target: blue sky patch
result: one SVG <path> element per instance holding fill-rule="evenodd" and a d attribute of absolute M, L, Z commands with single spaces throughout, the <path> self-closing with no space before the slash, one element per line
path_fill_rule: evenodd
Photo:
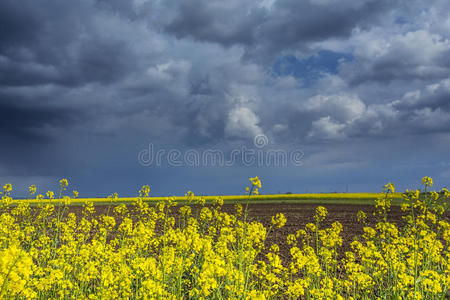
<path fill-rule="evenodd" d="M 273 72 L 275 76 L 292 76 L 296 78 L 301 78 L 306 86 L 311 85 L 321 77 L 323 73 L 327 73 L 336 74 L 339 65 L 342 60 L 351 61 L 354 57 L 349 54 L 335 52 L 326 50 L 322 50 L 315 55 L 311 56 L 306 59 L 298 59 L 293 55 L 286 55 L 278 59 L 273 66 Z"/>

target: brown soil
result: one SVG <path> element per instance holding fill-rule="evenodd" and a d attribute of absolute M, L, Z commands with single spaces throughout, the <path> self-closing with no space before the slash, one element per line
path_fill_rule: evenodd
<path fill-rule="evenodd" d="M 270 225 L 272 216 L 279 212 L 284 214 L 287 219 L 286 225 L 279 229 L 274 229 L 269 236 L 266 245 L 270 245 L 276 243 L 280 248 L 280 255 L 284 261 L 288 261 L 290 257 L 289 251 L 290 247 L 287 243 L 286 238 L 288 234 L 295 234 L 296 231 L 303 228 L 308 223 L 316 221 L 313 218 L 317 204 L 299 204 L 273 203 L 263 204 L 259 203 L 251 204 L 248 205 L 249 215 L 249 220 L 253 220 L 261 222 L 267 229 Z M 363 226 L 374 226 L 377 220 L 373 213 L 375 209 L 373 205 L 347 205 L 332 204 L 328 205 L 321 205 L 327 208 L 328 212 L 326 218 L 321 224 L 321 228 L 325 228 L 330 227 L 333 222 L 338 221 L 344 226 L 341 235 L 343 238 L 343 244 L 340 252 L 341 256 L 350 249 L 350 244 L 355 236 L 363 233 Z M 402 226 L 403 222 L 402 217 L 402 212 L 400 207 L 393 206 L 388 216 L 388 221 L 396 224 Z M 366 225 L 357 222 L 356 215 L 359 210 L 364 211 L 367 215 Z M 223 204 L 222 211 L 232 214 L 236 213 L 233 204 Z M 108 206 L 101 206 L 95 205 L 96 215 L 106 214 L 108 210 Z M 74 206 L 69 209 L 79 215 L 81 215 L 82 206 Z M 450 212 L 446 212 L 445 218 L 450 222 Z M 197 206 L 193 206 L 193 214 L 195 214 L 195 210 L 201 208 Z M 174 213 L 177 214 L 179 208 L 175 206 Z"/>
<path fill-rule="evenodd" d="M 314 217 L 315 209 L 320 205 L 314 204 L 249 204 L 249 216 L 262 223 L 266 228 L 270 226 L 272 217 L 277 213 L 283 213 L 286 217 L 287 221 L 284 227 L 273 230 L 267 241 L 267 246 L 276 243 L 280 249 L 280 255 L 284 261 L 289 261 L 290 255 L 289 251 L 290 247 L 287 243 L 286 238 L 288 234 L 295 234 L 296 231 L 304 228 L 307 223 L 315 223 Z M 355 236 L 363 233 L 363 226 L 371 226 L 376 224 L 376 217 L 373 216 L 374 206 L 370 205 L 341 205 L 333 204 L 331 205 L 321 205 L 327 208 L 328 213 L 325 219 L 321 224 L 321 228 L 326 228 L 330 227 L 332 223 L 337 221 L 344 225 L 341 234 L 343 240 L 343 244 L 340 252 L 341 255 L 350 250 L 350 244 Z M 402 210 L 398 207 L 393 207 L 388 220 L 391 222 L 402 223 Z M 356 215 L 359 210 L 364 211 L 367 215 L 366 225 L 357 222 Z"/>

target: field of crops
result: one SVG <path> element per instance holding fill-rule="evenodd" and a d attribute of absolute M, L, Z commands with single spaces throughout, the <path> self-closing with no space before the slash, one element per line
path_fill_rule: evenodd
<path fill-rule="evenodd" d="M 76 199 L 77 192 L 65 197 L 68 181 L 61 179 L 59 191 L 46 193 L 47 199 L 36 193 L 36 187 L 30 186 L 29 200 L 14 200 L 9 196 L 13 187 L 7 184 L 3 188 L 0 214 L 0 298 L 67 298 L 200 299 L 210 298 L 257 299 L 301 298 L 316 299 L 448 299 L 450 284 L 450 224 L 446 205 L 450 195 L 446 189 L 438 192 L 430 191 L 433 184 L 431 178 L 423 177 L 423 189 L 396 194 L 393 184 L 387 184 L 380 194 L 354 194 L 351 199 L 373 200 L 373 205 L 360 206 L 345 202 L 342 194 L 328 194 L 302 195 L 266 196 L 258 195 L 262 182 L 256 177 L 250 179 L 247 196 L 212 197 L 197 197 L 191 192 L 180 198 L 149 198 L 150 187 L 144 185 L 138 198 L 126 199 L 113 195 L 107 199 Z M 339 206 L 330 202 L 333 197 L 342 202 Z M 391 207 L 393 201 L 400 205 Z"/>
<path fill-rule="evenodd" d="M 251 203 L 293 203 L 306 204 L 310 203 L 317 204 L 353 204 L 357 205 L 372 204 L 378 197 L 382 196 L 382 193 L 306 193 L 302 194 L 287 194 L 251 195 Z M 72 197 L 70 200 L 70 205 L 81 205 L 87 202 L 92 202 L 97 205 L 112 205 L 132 203 L 141 200 L 150 204 L 156 204 L 157 202 L 169 200 L 169 197 L 119 197 L 115 194 L 105 198 L 84 198 Z M 227 195 L 219 196 L 216 195 L 212 196 L 200 196 L 207 203 L 212 203 L 217 197 L 221 197 L 224 203 L 232 204 L 239 203 L 246 203 L 249 199 L 248 195 Z M 16 199 L 11 200 L 11 204 L 28 203 L 34 205 L 43 201 L 47 203 L 57 204 L 61 201 L 59 198 L 49 197 L 44 198 L 44 194 L 39 198 Z M 170 197 L 171 200 L 182 204 L 189 203 L 189 197 L 187 194 L 184 196 L 174 196 Z M 400 205 L 403 199 L 401 193 L 396 193 L 392 195 L 392 205 Z"/>

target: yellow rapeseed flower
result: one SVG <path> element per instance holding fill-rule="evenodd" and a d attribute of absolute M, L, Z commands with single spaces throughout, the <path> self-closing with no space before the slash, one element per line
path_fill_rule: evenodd
<path fill-rule="evenodd" d="M 314 217 L 317 222 L 320 222 L 324 220 L 328 212 L 326 208 L 322 206 L 318 206 L 316 209 L 316 213 Z"/>
<path fill-rule="evenodd" d="M 12 184 L 8 183 L 3 186 L 3 190 L 6 192 L 11 192 L 12 190 Z"/>
<path fill-rule="evenodd" d="M 286 217 L 281 213 L 277 213 L 276 215 L 272 217 L 272 222 L 271 220 L 273 226 L 280 228 L 284 226 L 286 222 Z"/>
<path fill-rule="evenodd" d="M 30 186 L 29 189 L 29 193 L 30 195 L 34 195 L 35 194 L 37 189 L 35 185 L 34 184 Z"/>
<path fill-rule="evenodd" d="M 68 186 L 68 180 L 66 179 L 61 179 L 59 182 L 60 186 L 64 188 Z"/>
<path fill-rule="evenodd" d="M 433 182 L 432 178 L 428 177 L 423 177 L 422 180 L 422 184 L 423 184 L 427 187 L 431 187 L 433 186 Z"/>

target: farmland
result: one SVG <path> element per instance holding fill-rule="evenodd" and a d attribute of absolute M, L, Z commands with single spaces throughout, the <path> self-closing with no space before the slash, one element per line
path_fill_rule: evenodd
<path fill-rule="evenodd" d="M 364 205 L 369 205 L 373 204 L 374 200 L 383 194 L 377 193 L 317 193 L 311 194 L 305 193 L 303 194 L 284 194 L 254 195 L 251 196 L 251 202 L 265 204 L 271 203 L 275 204 L 280 203 L 305 204 L 341 204 Z M 98 205 L 106 205 L 129 204 L 134 203 L 139 198 L 150 204 L 155 204 L 161 201 L 166 201 L 170 198 L 173 201 L 183 204 L 189 202 L 188 196 L 173 196 L 171 197 L 115 197 L 93 198 L 76 198 L 71 200 L 71 205 L 81 205 L 87 202 L 92 202 Z M 249 195 L 227 195 L 221 196 L 216 195 L 212 196 L 202 196 L 206 203 L 210 203 L 218 197 L 222 197 L 224 204 L 246 203 L 249 199 Z M 56 204 L 61 200 L 44 198 L 40 200 L 32 199 L 16 199 L 12 200 L 12 204 L 27 203 L 34 205 L 43 200 L 44 202 Z M 392 205 L 400 205 L 402 198 L 401 193 L 396 193 L 392 198 Z"/>
<path fill-rule="evenodd" d="M 443 299 L 449 296 L 450 280 L 450 235 L 449 214 L 446 210 L 449 194 L 447 190 L 432 192 L 432 178 L 423 178 L 423 191 L 413 190 L 399 195 L 392 184 L 387 184 L 380 194 L 258 195 L 263 183 L 256 177 L 251 179 L 245 196 L 213 197 L 199 197 L 190 192 L 184 197 L 149 198 L 150 187 L 144 185 L 138 198 L 124 199 L 113 195 L 107 198 L 76 199 L 76 194 L 65 196 L 68 184 L 67 180 L 60 180 L 60 191 L 47 193 L 48 199 L 36 194 L 35 188 L 30 186 L 30 200 L 15 200 L 8 196 L 13 187 L 5 185 L 2 194 L 0 222 L 0 297 L 51 298 L 195 298 L 275 299 L 279 298 L 338 299 L 382 298 L 389 299 L 405 298 Z"/>

